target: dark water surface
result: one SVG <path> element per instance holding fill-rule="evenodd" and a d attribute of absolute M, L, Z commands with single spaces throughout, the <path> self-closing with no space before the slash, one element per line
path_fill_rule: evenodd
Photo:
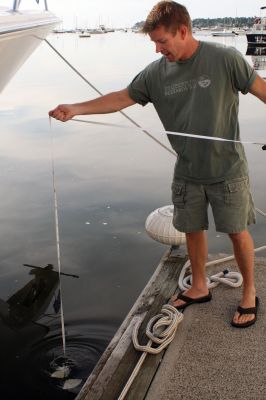
<path fill-rule="evenodd" d="M 166 248 L 150 239 L 145 232 L 145 219 L 154 209 L 170 203 L 170 186 L 175 158 L 143 135 L 135 131 L 68 122 L 64 124 L 54 121 L 50 130 L 47 112 L 59 103 L 81 101 L 95 97 L 95 93 L 58 58 L 44 43 L 27 62 L 0 96 L 0 172 L 1 192 L 0 215 L 1 230 L 0 271 L 0 392 L 5 400 L 21 399 L 34 400 L 72 399 L 79 390 L 115 332 L 154 270 Z M 117 32 L 83 39 L 71 34 L 50 37 L 51 42 L 103 93 L 125 87 L 141 68 L 157 57 L 152 44 L 145 37 L 131 33 Z M 51 134 L 53 135 L 56 179 L 59 209 L 62 267 L 63 273 L 77 276 L 62 276 L 62 288 L 66 330 L 66 353 L 71 362 L 71 378 L 79 378 L 83 382 L 71 391 L 62 390 L 62 381 L 51 377 L 55 358 L 63 357 L 58 292 L 58 275 L 49 267 L 44 270 L 29 267 L 22 264 L 44 267 L 50 264 L 57 266 L 55 240 L 51 160 Z M 240 124 L 243 140 L 265 141 L 265 106 L 250 95 L 241 96 Z M 256 146 L 246 146 L 256 207 L 266 211 L 266 186 L 264 180 L 266 153 Z M 126 112 L 144 127 L 159 129 L 161 125 L 152 107 L 134 106 Z M 212 221 L 209 232 L 209 253 L 231 253 L 231 246 L 226 236 L 215 232 Z M 266 220 L 258 215 L 258 224 L 251 229 L 257 248 L 265 244 Z M 120 114 L 89 117 L 92 119 L 121 124 L 129 124 Z M 246 48 L 246 37 L 226 38 L 225 43 L 234 45 L 245 54 Z M 203 36 L 202 40 L 212 40 L 211 36 Z M 168 139 L 160 137 L 166 144 Z M 260 71 L 263 77 L 266 71 Z"/>

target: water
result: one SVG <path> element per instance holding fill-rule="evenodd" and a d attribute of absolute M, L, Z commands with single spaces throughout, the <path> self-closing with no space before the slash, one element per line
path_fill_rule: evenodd
<path fill-rule="evenodd" d="M 64 124 L 53 121 L 52 128 L 54 139 L 55 166 L 60 226 L 62 272 L 80 277 L 62 276 L 62 286 L 66 327 L 66 353 L 70 363 L 71 379 L 80 379 L 84 382 L 125 316 L 156 267 L 166 247 L 151 240 L 144 231 L 145 218 L 156 208 L 171 203 L 170 185 L 175 158 L 138 131 L 109 128 L 69 122 Z M 54 370 L 54 360 L 62 357 L 62 343 L 59 310 L 58 278 L 54 271 L 56 267 L 56 255 L 53 202 L 50 131 L 47 111 L 60 103 L 82 101 L 96 97 L 95 93 L 62 62 L 44 42 L 0 96 L 0 171 L 1 193 L 0 215 L 1 231 L 0 331 L 1 341 L 0 389 L 2 397 L 9 400 L 19 397 L 23 399 L 73 399 L 80 389 L 82 384 L 70 390 L 62 390 L 62 381 L 51 377 Z M 103 93 L 123 88 L 148 63 L 157 58 L 152 43 L 145 37 L 131 33 L 116 32 L 106 35 L 95 35 L 88 39 L 80 39 L 74 35 L 50 36 L 51 43 L 61 52 Z M 266 141 L 264 130 L 265 105 L 251 96 L 241 96 L 240 122 L 243 140 Z M 265 211 L 266 188 L 263 180 L 266 152 L 255 146 L 246 146 L 256 206 Z M 135 106 L 125 111 L 143 126 L 158 130 L 161 126 L 152 106 Z M 226 235 L 216 233 L 211 222 L 209 233 L 209 253 L 231 253 L 231 245 Z M 266 220 L 258 215 L 258 224 L 250 229 L 257 247 L 265 244 Z M 246 37 L 214 39 L 237 46 L 242 52 L 246 52 Z M 129 124 L 120 114 L 89 117 L 93 119 L 115 123 Z M 22 264 L 44 267 L 53 264 L 45 270 L 27 267 Z M 159 137 L 166 145 L 168 139 Z M 202 40 L 213 40 L 209 35 Z"/>

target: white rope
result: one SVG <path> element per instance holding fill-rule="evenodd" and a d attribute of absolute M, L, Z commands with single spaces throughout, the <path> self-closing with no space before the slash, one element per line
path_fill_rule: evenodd
<path fill-rule="evenodd" d="M 91 87 L 95 92 L 101 96 L 103 96 L 103 93 L 99 90 L 89 81 L 64 57 L 47 39 L 43 39 L 37 36 L 36 37 L 41 40 L 44 40 L 48 45 L 73 71 Z M 123 111 L 120 110 L 119 113 L 121 114 L 134 125 L 136 126 L 134 127 L 141 128 L 142 130 L 143 132 L 144 133 L 153 140 L 170 153 L 176 156 L 176 153 L 161 142 L 146 130 L 142 129 L 139 124 L 129 116 Z"/>
<path fill-rule="evenodd" d="M 266 217 L 266 213 L 261 210 L 257 208 L 256 207 L 256 211 L 263 216 Z"/>
<path fill-rule="evenodd" d="M 58 273 L 59 279 L 60 301 L 61 311 L 60 315 L 61 325 L 63 350 L 64 358 L 66 358 L 66 352 L 65 329 L 64 317 L 63 304 L 62 292 L 61 277 L 61 262 L 60 245 L 59 226 L 58 209 L 57 194 L 55 177 L 54 154 L 53 136 L 52 132 L 51 123 L 51 117 L 49 117 L 50 130 L 51 136 L 51 151 L 52 173 L 53 190 L 54 198 L 54 211 L 55 223 L 56 243 L 57 257 Z"/>
<path fill-rule="evenodd" d="M 222 137 L 193 134 L 183 132 L 179 132 L 164 130 L 159 130 L 149 129 L 149 132 L 152 132 L 154 134 L 167 135 L 171 135 L 185 137 L 189 137 L 195 139 L 212 140 L 214 141 L 229 142 L 245 144 L 254 145 L 264 146 L 266 144 L 265 143 L 249 141 L 245 141 L 229 139 L 222 138 Z M 99 121 L 87 120 L 72 118 L 71 121 L 79 122 L 110 127 L 114 127 L 122 129 L 138 130 L 143 132 L 147 130 L 139 126 L 132 127 L 127 125 L 111 123 L 103 122 Z"/>
<path fill-rule="evenodd" d="M 147 131 L 147 130 L 143 128 L 134 120 L 123 111 L 121 110 L 118 112 L 121 114 L 134 125 L 134 128 L 129 126 L 124 126 L 119 124 L 115 124 L 100 122 L 76 119 L 71 119 L 74 121 L 83 122 L 92 124 L 96 124 L 106 126 L 111 126 L 119 128 L 130 129 L 136 129 L 140 130 L 148 136 L 166 150 L 172 154 L 176 156 L 176 152 L 166 146 L 150 133 L 151 130 Z M 202 135 L 198 135 L 168 131 L 164 130 L 156 133 L 164 135 L 168 134 L 188 137 L 209 140 L 214 140 L 226 142 L 232 142 L 237 143 L 259 145 L 263 146 L 266 144 L 264 143 L 246 141 L 242 141 L 226 139 L 219 137 L 215 137 Z M 41 40 L 44 40 L 47 44 L 65 63 L 99 95 L 103 97 L 103 93 L 98 89 L 87 79 L 57 50 L 48 40 L 37 36 L 35 37 Z M 156 131 L 152 130 L 155 134 Z"/>
<path fill-rule="evenodd" d="M 147 325 L 145 333 L 149 340 L 146 345 L 140 345 L 138 339 L 138 334 L 141 323 L 141 320 L 135 325 L 132 336 L 134 346 L 136 350 L 143 352 L 131 375 L 119 397 L 118 400 L 123 400 L 128 392 L 133 382 L 141 368 L 143 363 L 145 359 L 148 354 L 158 354 L 170 344 L 174 337 L 178 326 L 183 318 L 183 314 L 174 307 L 169 304 L 163 304 L 160 314 L 158 314 L 151 318 Z M 152 347 L 154 343 L 157 347 Z"/>
<path fill-rule="evenodd" d="M 240 287 L 243 282 L 243 278 L 240 272 L 228 271 L 226 268 L 225 270 L 206 278 L 208 288 L 211 289 L 217 287 L 220 283 L 228 285 L 234 288 Z M 181 290 L 186 290 L 191 288 L 192 279 L 192 275 L 190 274 L 191 270 L 190 266 L 191 266 L 189 259 L 184 265 L 181 271 L 179 278 L 178 285 Z M 235 260 L 234 254 L 223 258 L 207 262 L 205 267 L 212 266 L 230 261 Z M 254 249 L 254 254 L 261 251 L 266 250 L 266 245 L 258 248 Z"/>
<path fill-rule="evenodd" d="M 242 286 L 243 278 L 241 274 L 237 272 L 232 272 L 225 270 L 206 278 L 208 288 L 211 289 L 217 287 L 221 283 L 226 284 L 232 287 L 236 288 Z M 181 290 L 186 290 L 191 288 L 192 280 L 192 275 L 188 273 L 191 265 L 189 259 L 184 265 L 181 271 L 179 278 L 178 285 Z M 220 259 L 213 262 L 208 263 L 208 265 L 216 265 L 218 260 L 221 264 L 221 262 L 225 262 L 224 259 Z"/>
<path fill-rule="evenodd" d="M 140 370 L 148 354 L 158 354 L 170 344 L 174 337 L 178 326 L 183 318 L 183 313 L 179 312 L 175 307 L 169 304 L 163 305 L 160 313 L 151 318 L 146 327 L 146 336 L 150 339 L 146 345 L 140 345 L 138 339 L 138 334 L 141 323 L 141 320 L 135 325 L 132 336 L 133 344 L 136 350 L 143 352 L 131 375 L 123 389 L 118 399 L 119 400 L 123 400 L 127 394 L 133 382 Z M 224 270 L 207 278 L 208 288 L 214 288 L 222 283 L 234 288 L 242 286 L 243 278 L 239 272 Z M 180 274 L 178 283 L 181 290 L 188 290 L 191 286 L 192 276 L 187 274 L 190 267 L 190 261 L 188 260 L 183 267 Z M 226 257 L 208 262 L 205 267 L 211 266 L 230 261 L 236 258 L 232 255 Z M 266 249 L 265 245 L 254 250 L 255 253 Z M 154 342 L 158 347 L 153 347 Z M 165 326 L 165 330 L 161 328 Z"/>
<path fill-rule="evenodd" d="M 141 322 L 139 322 L 135 325 L 133 333 L 133 343 L 136 350 L 143 351 L 152 354 L 157 354 L 161 352 L 173 339 L 178 325 L 183 319 L 183 314 L 181 313 L 174 307 L 169 304 L 163 304 L 160 315 L 158 314 L 151 318 L 147 325 L 146 330 L 146 334 L 149 339 L 154 343 L 158 344 L 158 347 L 154 348 L 150 345 L 143 346 L 139 344 L 138 339 L 138 333 Z M 166 329 L 162 329 L 163 326 Z"/>

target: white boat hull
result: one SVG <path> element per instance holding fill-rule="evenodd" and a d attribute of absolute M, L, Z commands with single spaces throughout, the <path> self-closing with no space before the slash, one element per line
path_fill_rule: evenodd
<path fill-rule="evenodd" d="M 216 31 L 218 32 L 211 32 L 211 35 L 215 37 L 233 37 L 237 35 L 235 32 L 223 32 L 225 31 L 220 32 Z"/>
<path fill-rule="evenodd" d="M 36 13 L 12 13 L 2 12 L 0 15 L 0 93 L 14 75 L 36 48 L 47 36 L 60 21 L 52 14 L 48 12 Z"/>

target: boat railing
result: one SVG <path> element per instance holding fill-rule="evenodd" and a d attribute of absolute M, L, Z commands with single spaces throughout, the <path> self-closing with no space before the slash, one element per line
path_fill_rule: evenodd
<path fill-rule="evenodd" d="M 15 12 L 19 10 L 19 6 L 20 6 L 22 0 L 13 0 L 13 9 L 11 9 Z M 43 0 L 44 2 L 44 6 L 46 11 L 48 11 L 48 7 L 47 0 Z M 39 5 L 40 0 L 36 0 L 36 1 Z"/>
<path fill-rule="evenodd" d="M 254 26 L 254 30 L 258 30 L 259 31 L 264 29 L 264 25 L 259 24 L 255 24 Z"/>

